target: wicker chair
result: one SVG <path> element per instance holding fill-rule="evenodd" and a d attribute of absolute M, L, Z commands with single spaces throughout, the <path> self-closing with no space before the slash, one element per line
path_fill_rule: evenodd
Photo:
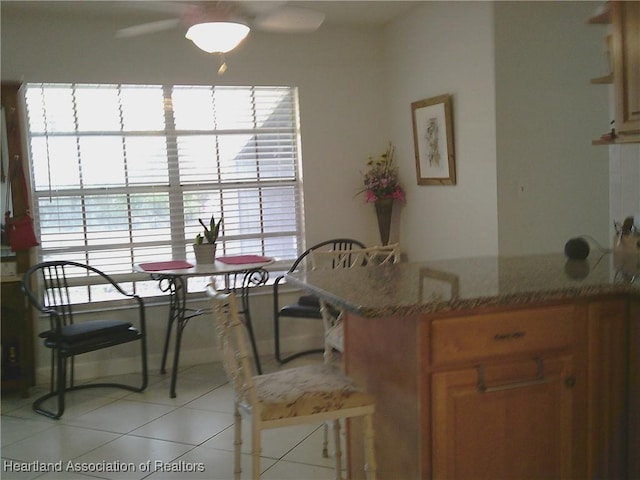
<path fill-rule="evenodd" d="M 339 440 L 339 418 L 363 417 L 365 463 L 365 472 L 368 480 L 375 479 L 376 471 L 372 417 L 375 406 L 374 398 L 369 394 L 357 388 L 351 380 L 342 373 L 338 367 L 321 363 L 287 369 L 268 374 L 254 375 L 251 363 L 246 331 L 238 312 L 237 301 L 234 293 L 222 293 L 209 286 L 208 293 L 211 299 L 219 347 L 223 357 L 225 369 L 235 391 L 234 406 L 234 477 L 239 480 L 241 473 L 241 428 L 242 414 L 250 416 L 252 429 L 252 479 L 259 479 L 260 473 L 261 431 L 268 429 L 303 424 L 312 424 L 331 421 L 335 424 L 335 439 Z M 342 479 L 341 453 L 339 443 L 336 452 L 336 479 Z"/>
<path fill-rule="evenodd" d="M 374 246 L 346 251 L 312 251 L 312 269 L 352 268 L 357 267 L 377 266 L 400 262 L 400 251 L 398 243 L 390 245 L 382 246 Z M 344 350 L 344 332 L 342 320 L 343 315 L 341 311 L 324 300 L 320 300 L 320 307 L 324 329 L 324 362 L 330 364 L 334 362 L 336 353 L 342 354 Z M 322 454 L 326 459 L 329 455 L 328 448 L 328 426 L 325 424 Z"/>
<path fill-rule="evenodd" d="M 384 246 L 374 246 L 346 251 L 312 251 L 312 269 L 323 269 L 346 268 L 376 266 L 400 262 L 400 252 L 398 243 Z M 325 339 L 324 357 L 327 363 L 331 363 L 334 351 L 341 353 L 344 351 L 344 339 L 342 321 L 342 313 L 324 300 L 319 300 L 324 329 Z"/>

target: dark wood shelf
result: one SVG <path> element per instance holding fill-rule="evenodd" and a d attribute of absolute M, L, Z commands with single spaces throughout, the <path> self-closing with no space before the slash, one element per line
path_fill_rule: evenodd
<path fill-rule="evenodd" d="M 610 73 L 606 75 L 601 77 L 592 78 L 590 81 L 591 84 L 613 84 L 614 79 L 613 74 L 614 73 Z"/>
<path fill-rule="evenodd" d="M 637 135 L 621 135 L 612 140 L 604 140 L 602 139 L 592 140 L 592 145 L 596 146 L 601 145 L 627 144 L 630 143 L 640 143 L 640 135 L 636 136 Z"/>
<path fill-rule="evenodd" d="M 598 13 L 593 16 L 589 18 L 588 23 L 591 24 L 602 24 L 602 25 L 611 23 L 611 12 L 608 4 L 602 12 Z"/>

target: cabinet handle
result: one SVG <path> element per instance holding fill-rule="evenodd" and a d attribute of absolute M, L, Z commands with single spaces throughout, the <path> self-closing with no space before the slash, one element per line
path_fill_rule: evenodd
<path fill-rule="evenodd" d="M 516 332 L 502 333 L 498 333 L 494 335 L 494 340 L 499 341 L 508 340 L 512 340 L 522 338 L 526 335 L 526 332 L 520 331 L 514 331 Z"/>
<path fill-rule="evenodd" d="M 480 393 L 488 393 L 532 386 L 548 383 L 549 380 L 545 378 L 544 371 L 544 366 L 542 358 L 538 357 L 535 359 L 537 366 L 537 373 L 534 379 L 527 380 L 489 387 L 486 386 L 484 375 L 484 368 L 481 364 L 477 367 L 478 373 L 478 379 L 477 388 Z"/>

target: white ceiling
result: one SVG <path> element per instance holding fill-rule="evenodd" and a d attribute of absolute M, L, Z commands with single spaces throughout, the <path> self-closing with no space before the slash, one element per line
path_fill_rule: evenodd
<path fill-rule="evenodd" d="M 3 14 L 8 13 L 19 15 L 40 15 L 49 17 L 64 16 L 68 18 L 89 18 L 93 17 L 110 18 L 132 24 L 136 22 L 147 22 L 176 17 L 180 3 L 215 4 L 219 2 L 139 0 L 135 1 L 109 1 L 95 0 L 73 1 L 21 1 L 1 0 L 0 5 Z M 246 8 L 256 9 L 273 7 L 278 5 L 299 6 L 317 10 L 326 13 L 325 25 L 381 26 L 408 10 L 419 1 L 415 0 L 409 1 L 368 1 L 364 0 L 348 1 L 240 1 L 230 3 L 244 4 Z"/>

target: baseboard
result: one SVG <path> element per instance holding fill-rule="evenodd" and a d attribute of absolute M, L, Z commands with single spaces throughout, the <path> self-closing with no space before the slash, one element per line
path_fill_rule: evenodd
<path fill-rule="evenodd" d="M 76 381 L 85 381 L 101 377 L 130 374 L 140 372 L 141 367 L 139 357 L 112 358 L 107 360 L 88 360 L 79 355 L 75 362 L 75 375 Z M 220 356 L 216 347 L 211 348 L 189 349 L 184 343 L 180 354 L 180 368 L 206 363 L 220 361 Z M 297 336 L 283 337 L 281 341 L 282 355 L 285 356 L 290 353 L 322 347 L 322 336 L 312 335 L 295 335 Z M 257 346 L 259 354 L 262 360 L 266 358 L 273 358 L 274 352 L 274 343 L 272 339 L 258 341 Z M 161 352 L 148 355 L 148 370 L 151 375 L 160 374 Z M 36 384 L 47 384 L 50 380 L 50 369 L 48 365 L 36 368 Z M 170 352 L 166 370 L 171 371 L 173 356 Z"/>

